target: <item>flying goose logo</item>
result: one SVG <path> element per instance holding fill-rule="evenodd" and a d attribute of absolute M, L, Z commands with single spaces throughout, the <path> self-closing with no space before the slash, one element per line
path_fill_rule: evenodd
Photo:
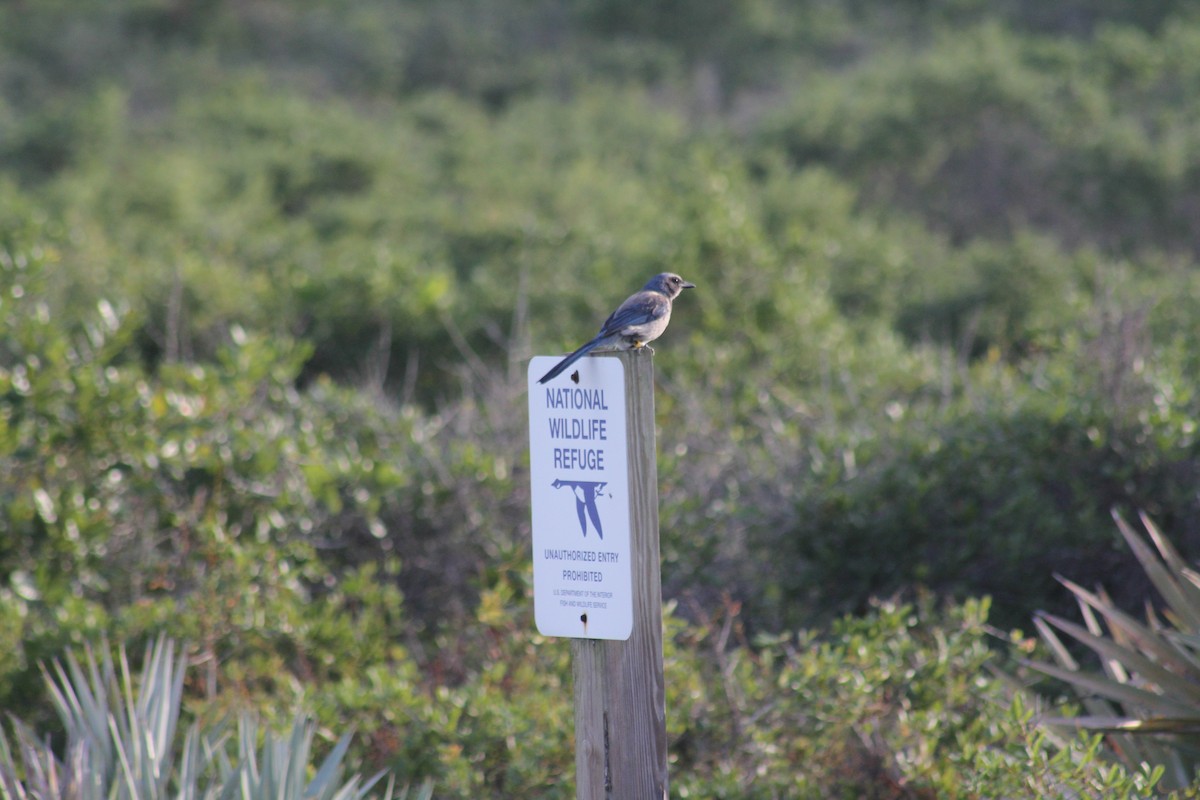
<path fill-rule="evenodd" d="M 587 522 L 589 518 L 599 538 L 603 540 L 603 531 L 596 499 L 608 483 L 601 481 L 565 481 L 557 478 L 551 485 L 556 488 L 568 487 L 575 496 L 577 513 L 582 535 L 586 538 L 587 534 Z"/>

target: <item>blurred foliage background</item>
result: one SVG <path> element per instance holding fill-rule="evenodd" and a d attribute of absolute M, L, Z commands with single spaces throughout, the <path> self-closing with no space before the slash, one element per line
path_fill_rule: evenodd
<path fill-rule="evenodd" d="M 1149 587 L 1109 522 L 1109 510 L 1148 511 L 1189 559 L 1200 555 L 1196 377 L 1200 360 L 1200 17 L 1191 3 L 784 0 L 408 0 L 15 0 L 0 8 L 0 708 L 54 728 L 36 664 L 99 637 L 140 644 L 165 631 L 191 646 L 190 713 L 211 719 L 248 704 L 281 721 L 302 704 L 324 721 L 327 744 L 353 726 L 358 757 L 450 797 L 569 797 L 571 729 L 566 645 L 535 636 L 529 600 L 525 360 L 583 342 L 617 300 L 668 267 L 694 281 L 657 356 L 664 588 L 675 610 L 668 677 L 675 784 L 696 797 L 997 796 L 1028 774 L 1086 793 L 1094 742 L 1069 743 L 1056 761 L 986 672 L 988 630 L 1028 626 L 1031 612 L 1072 608 L 1055 571 L 1139 606 Z M 897 663 L 924 662 L 952 634 L 958 644 L 936 675 Z M 864 676 L 857 706 L 834 677 L 850 669 Z M 832 727 L 807 704 L 836 702 L 849 711 Z M 856 640 L 891 666 L 850 666 Z M 893 666 L 912 681 L 887 689 Z"/>

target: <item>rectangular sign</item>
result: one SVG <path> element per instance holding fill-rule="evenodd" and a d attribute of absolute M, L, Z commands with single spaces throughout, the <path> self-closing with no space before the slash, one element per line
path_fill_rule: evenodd
<path fill-rule="evenodd" d="M 543 386 L 536 381 L 562 358 L 539 356 L 532 359 L 528 369 L 534 597 L 536 626 L 543 635 L 578 638 L 625 640 L 631 635 L 633 620 L 629 487 L 624 368 L 619 358 L 583 357 L 568 371 Z"/>

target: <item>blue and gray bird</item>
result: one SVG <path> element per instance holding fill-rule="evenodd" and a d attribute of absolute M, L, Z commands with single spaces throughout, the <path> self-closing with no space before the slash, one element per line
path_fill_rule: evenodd
<path fill-rule="evenodd" d="M 670 319 L 673 300 L 685 289 L 696 286 L 673 273 L 662 273 L 649 280 L 643 289 L 627 298 L 606 320 L 597 336 L 567 356 L 540 379 L 539 383 L 544 384 L 558 376 L 580 358 L 594 350 L 617 350 L 638 349 L 657 338 L 665 331 Z"/>

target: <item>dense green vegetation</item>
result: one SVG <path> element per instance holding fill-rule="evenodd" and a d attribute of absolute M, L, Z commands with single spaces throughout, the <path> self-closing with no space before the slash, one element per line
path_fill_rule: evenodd
<path fill-rule="evenodd" d="M 189 713 L 214 719 L 247 703 L 278 722 L 307 707 L 332 731 L 359 730 L 353 755 L 447 796 L 557 796 L 548 786 L 571 769 L 567 648 L 530 632 L 524 360 L 577 345 L 622 296 L 665 267 L 699 284 L 681 303 L 657 357 L 664 589 L 676 607 L 668 662 L 674 786 L 697 797 L 1020 796 L 1022 775 L 1040 775 L 1042 796 L 1146 780 L 1098 768 L 1092 741 L 1051 753 L 983 664 L 1004 662 L 1006 638 L 988 640 L 978 598 L 990 597 L 992 630 L 1027 626 L 1033 610 L 1072 608 L 1052 574 L 1104 585 L 1125 608 L 1141 604 L 1148 583 L 1120 545 L 1108 512 L 1147 510 L 1190 559 L 1200 554 L 1197 443 L 1200 287 L 1200 20 L 1188 3 L 876 2 L 865 0 L 694 2 L 466 0 L 432 3 L 189 0 L 25 0 L 0 7 L 0 708 L 53 728 L 37 663 L 102 636 L 137 644 L 165 631 L 193 648 Z"/>

